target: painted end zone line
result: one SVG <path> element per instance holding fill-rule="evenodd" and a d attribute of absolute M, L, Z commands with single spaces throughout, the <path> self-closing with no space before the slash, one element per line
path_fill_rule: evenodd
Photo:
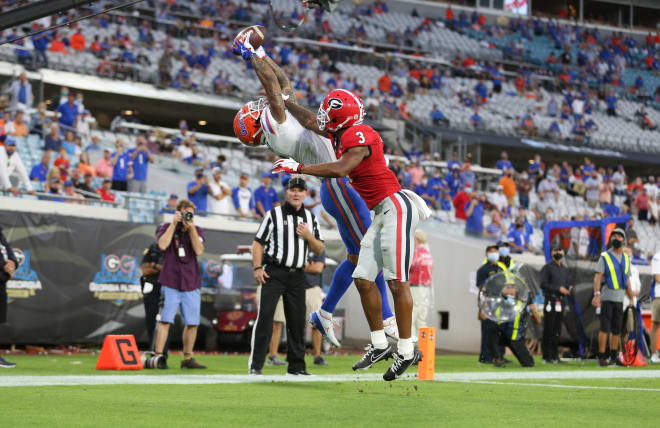
<path fill-rule="evenodd" d="M 565 385 L 541 383 L 504 382 L 496 381 L 479 381 L 474 380 L 470 381 L 459 381 L 463 383 L 476 384 L 503 385 L 525 386 L 536 387 L 545 387 L 571 389 L 591 389 L 602 390 L 633 391 L 656 392 L 660 392 L 660 388 L 648 388 L 626 387 L 593 386 L 579 385 Z"/>
<path fill-rule="evenodd" d="M 250 383 L 297 382 L 347 382 L 382 381 L 382 375 L 377 373 L 368 374 L 319 375 L 311 376 L 290 376 L 278 375 L 260 376 L 238 375 L 96 375 L 74 376 L 0 376 L 0 387 L 43 386 L 104 385 L 177 385 L 226 384 Z M 581 370 L 560 372 L 476 372 L 454 373 L 437 373 L 434 381 L 455 382 L 481 382 L 509 380 L 578 379 L 622 379 L 645 378 L 660 378 L 660 370 L 606 370 L 600 371 L 585 371 Z M 417 380 L 416 375 L 410 374 L 400 380 Z M 557 386 L 555 385 L 538 384 L 545 386 Z M 532 385 L 524 382 L 520 385 Z"/>

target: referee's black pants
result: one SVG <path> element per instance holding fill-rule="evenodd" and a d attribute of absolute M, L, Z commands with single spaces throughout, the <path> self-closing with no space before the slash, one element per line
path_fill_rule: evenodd
<path fill-rule="evenodd" d="M 304 358 L 305 353 L 304 338 L 306 305 L 305 298 L 305 289 L 306 279 L 302 269 L 292 271 L 287 268 L 268 265 L 265 269 L 269 277 L 262 287 L 257 322 L 254 327 L 252 337 L 252 346 L 250 360 L 250 368 L 258 370 L 263 369 L 272 333 L 273 318 L 278 300 L 282 295 L 287 331 L 287 350 L 288 372 L 297 372 L 306 369 Z"/>
<path fill-rule="evenodd" d="M 542 349 L 543 359 L 549 361 L 559 360 L 558 348 L 563 316 L 563 301 L 554 296 L 546 295 L 544 299 L 543 334 L 542 339 Z M 557 300 L 562 301 L 560 310 L 557 310 L 556 303 Z"/>

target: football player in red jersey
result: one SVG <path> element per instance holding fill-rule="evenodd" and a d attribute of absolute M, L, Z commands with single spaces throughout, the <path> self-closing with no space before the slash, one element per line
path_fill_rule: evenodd
<path fill-rule="evenodd" d="M 375 214 L 373 221 L 362 240 L 357 266 L 353 274 L 354 281 L 360 292 L 370 327 L 376 326 L 380 318 L 380 302 L 374 281 L 381 268 L 394 298 L 395 311 L 399 332 L 398 348 L 392 365 L 383 376 L 385 380 L 395 380 L 413 364 L 421 359 L 421 353 L 414 348 L 411 336 L 412 312 L 412 299 L 408 282 L 409 267 L 412 258 L 414 233 L 420 219 L 427 219 L 430 213 L 423 200 L 413 192 L 402 190 L 395 175 L 387 166 L 382 139 L 376 131 L 362 123 L 364 116 L 363 103 L 356 94 L 343 89 L 336 89 L 327 94 L 315 118 L 312 113 L 296 104 L 286 104 L 289 111 L 307 128 L 331 137 L 338 161 L 306 166 L 292 159 L 281 159 L 274 164 L 273 171 L 278 172 L 299 173 L 329 178 L 349 176 L 353 186 Z M 363 358 L 365 364 L 379 358 L 379 349 L 372 344 Z M 372 343 L 383 343 L 385 339 L 383 331 L 372 329 Z"/>

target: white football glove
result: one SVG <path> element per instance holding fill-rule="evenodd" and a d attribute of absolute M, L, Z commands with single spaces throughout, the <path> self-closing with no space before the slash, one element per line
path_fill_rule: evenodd
<path fill-rule="evenodd" d="M 301 171 L 303 164 L 299 163 L 292 159 L 289 158 L 285 159 L 281 159 L 275 162 L 273 166 L 272 171 L 276 173 L 281 172 L 292 174 L 297 174 L 301 173 Z"/>

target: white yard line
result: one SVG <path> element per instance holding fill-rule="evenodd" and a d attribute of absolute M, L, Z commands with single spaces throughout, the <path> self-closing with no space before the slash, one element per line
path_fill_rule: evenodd
<path fill-rule="evenodd" d="M 479 381 L 475 380 L 467 381 L 468 380 L 459 382 L 474 384 L 505 385 L 524 386 L 557 388 L 570 389 L 586 389 L 605 390 L 628 391 L 660 392 L 660 388 L 648 388 L 626 387 L 597 386 L 575 385 L 548 384 L 546 383 L 533 383 L 511 382 L 489 381 Z"/>
<path fill-rule="evenodd" d="M 382 381 L 382 375 L 377 373 L 355 374 L 300 376 L 268 375 L 260 376 L 238 375 L 96 375 L 72 376 L 0 376 L 0 387 L 43 386 L 100 385 L 141 385 L 174 384 L 187 385 L 218 384 L 259 383 L 286 382 L 347 382 Z M 575 379 L 622 379 L 645 378 L 660 378 L 660 370 L 605 370 L 599 371 L 585 371 L 581 370 L 557 372 L 476 372 L 454 373 L 438 373 L 434 376 L 436 381 L 456 382 L 480 382 L 510 380 Z M 416 375 L 410 374 L 401 380 L 417 380 Z M 524 382 L 520 385 L 532 385 Z M 555 386 L 553 385 L 540 384 L 544 386 Z"/>

